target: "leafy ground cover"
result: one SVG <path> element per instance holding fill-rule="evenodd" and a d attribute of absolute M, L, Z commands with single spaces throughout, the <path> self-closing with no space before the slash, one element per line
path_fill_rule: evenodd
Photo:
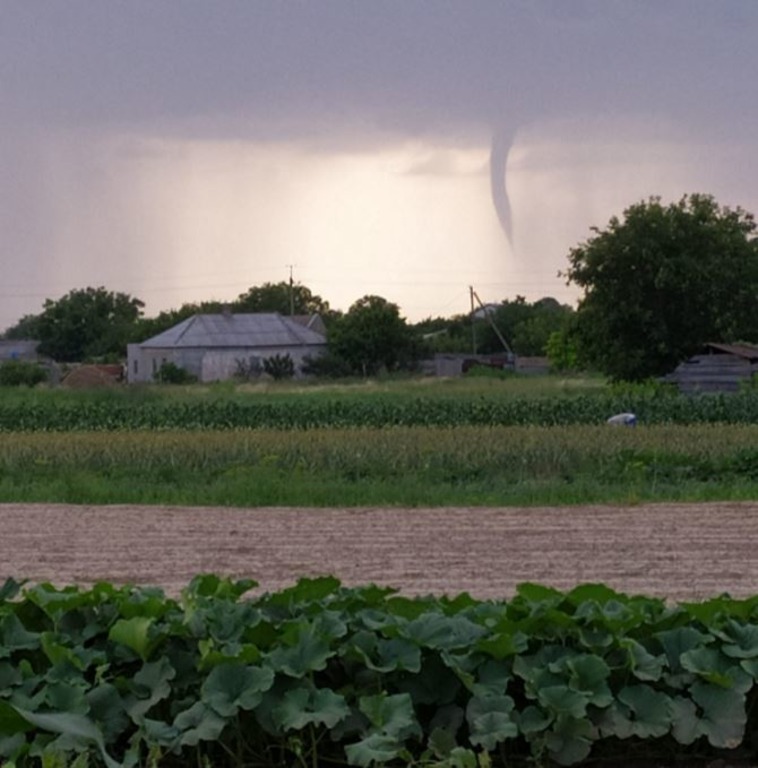
<path fill-rule="evenodd" d="M 474 505 L 543 504 L 660 499 L 685 500 L 754 498 L 758 487 L 758 425 L 667 425 L 619 429 L 604 425 L 561 427 L 421 427 L 313 429 L 306 433 L 284 430 L 67 432 L 0 433 L 0 501 L 56 501 L 74 503 L 151 503 L 249 506 Z"/>
<path fill-rule="evenodd" d="M 103 582 L 88 590 L 6 582 L 0 592 L 0 757 L 7 766 L 235 766 L 411 765 L 444 768 L 571 765 L 633 757 L 648 765 L 695 764 L 704 758 L 755 758 L 758 663 L 758 597 L 738 601 L 723 597 L 704 602 L 670 605 L 661 600 L 619 594 L 602 585 L 582 585 L 566 593 L 526 583 L 511 601 L 477 601 L 467 596 L 410 599 L 376 586 L 346 589 L 330 577 L 302 581 L 287 590 L 255 597 L 245 596 L 253 582 L 198 575 L 175 601 L 154 588 L 118 587 Z"/>

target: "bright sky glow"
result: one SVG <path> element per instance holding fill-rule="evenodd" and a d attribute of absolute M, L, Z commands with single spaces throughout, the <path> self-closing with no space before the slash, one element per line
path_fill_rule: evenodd
<path fill-rule="evenodd" d="M 758 112 L 749 87 L 758 77 L 758 5 L 752 0 L 674 0 L 632 3 L 597 0 L 486 0 L 473 4 L 439 4 L 431 14 L 426 3 L 368 4 L 329 0 L 306 4 L 228 0 L 222 7 L 204 2 L 104 4 L 97 0 L 38 5 L 9 0 L 0 33 L 0 330 L 74 288 L 100 285 L 144 299 L 148 315 L 192 301 L 233 298 L 253 285 L 294 277 L 341 310 L 369 292 L 397 302 L 409 320 L 467 312 L 469 284 L 485 301 L 550 295 L 568 303 L 578 296 L 560 277 L 569 249 L 630 204 L 654 194 L 669 200 L 691 192 L 713 193 L 720 202 L 758 212 Z M 506 177 L 514 242 L 506 242 L 491 199 L 489 159 L 491 137 L 501 131 L 510 141 Z"/>

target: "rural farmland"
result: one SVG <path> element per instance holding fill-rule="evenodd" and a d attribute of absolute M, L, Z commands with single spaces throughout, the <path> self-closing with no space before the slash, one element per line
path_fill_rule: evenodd
<path fill-rule="evenodd" d="M 758 496 L 758 399 L 752 392 L 690 399 L 656 388 L 611 389 L 593 382 L 546 380 L 537 385 L 514 381 L 415 382 L 306 388 L 174 388 L 95 392 L 21 391 L 10 393 L 0 409 L 0 631 L 8 661 L 0 660 L 8 697 L 0 705 L 0 753 L 29 767 L 38 753 L 53 765 L 260 766 L 345 764 L 462 768 L 574 765 L 617 755 L 617 739 L 628 739 L 644 765 L 668 766 L 672 754 L 698 765 L 728 755 L 746 760 L 758 671 L 754 639 Z M 632 410 L 639 415 L 635 428 L 608 426 L 607 413 Z"/>

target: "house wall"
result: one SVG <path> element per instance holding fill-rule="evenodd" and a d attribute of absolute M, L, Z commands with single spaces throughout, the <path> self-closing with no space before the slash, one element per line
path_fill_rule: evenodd
<path fill-rule="evenodd" d="M 204 351 L 200 367 L 200 372 L 195 374 L 202 381 L 207 382 L 231 379 L 239 372 L 240 362 L 246 366 L 258 366 L 262 369 L 264 359 L 278 355 L 283 356 L 289 354 L 294 364 L 296 377 L 302 377 L 302 367 L 304 358 L 308 356 L 313 357 L 323 353 L 325 347 L 274 347 L 262 349 L 240 348 L 236 349 L 208 350 Z"/>
<path fill-rule="evenodd" d="M 262 359 L 278 354 L 282 355 L 289 354 L 295 364 L 296 376 L 302 376 L 301 367 L 306 356 L 316 356 L 325 352 L 326 346 L 320 347 L 315 346 L 301 347 L 208 349 L 195 348 L 179 349 L 165 349 L 143 348 L 138 344 L 130 344 L 127 349 L 127 379 L 129 383 L 152 382 L 155 374 L 164 362 L 171 362 L 197 377 L 199 381 L 210 382 L 230 379 L 238 373 L 239 367 L 238 361 L 243 361 L 246 366 L 257 359 L 262 367 Z"/>
<path fill-rule="evenodd" d="M 128 344 L 127 349 L 127 383 L 144 383 L 153 381 L 154 373 L 166 362 L 173 362 L 179 366 L 176 350 L 164 349 L 144 349 L 138 344 Z"/>

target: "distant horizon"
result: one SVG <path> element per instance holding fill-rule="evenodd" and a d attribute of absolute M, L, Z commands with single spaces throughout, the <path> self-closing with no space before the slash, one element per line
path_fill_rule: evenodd
<path fill-rule="evenodd" d="M 239 297 L 239 293 L 236 297 L 224 300 L 216 299 L 203 299 L 195 301 L 185 301 L 178 305 L 152 312 L 147 311 L 147 306 L 143 307 L 141 317 L 148 320 L 156 318 L 163 312 L 179 311 L 185 306 L 195 305 L 202 310 L 196 314 L 219 314 L 224 311 L 223 307 L 232 305 Z M 467 301 L 467 307 L 460 311 L 456 311 L 446 315 L 429 315 L 415 319 L 409 318 L 402 312 L 402 308 L 389 295 L 380 297 L 399 307 L 401 316 L 411 325 L 416 325 L 426 320 L 445 319 L 470 315 L 471 311 L 468 285 L 466 289 Z M 519 295 L 512 297 L 482 301 L 483 306 L 498 305 L 505 303 L 517 301 L 521 296 L 530 305 L 544 299 L 554 299 L 563 305 L 575 307 L 568 302 L 561 301 L 554 296 L 546 295 L 531 299 Z M 77 286 L 56 297 L 47 297 L 53 301 L 59 301 L 73 291 L 102 288 L 115 294 L 126 293 L 130 298 L 143 301 L 141 296 L 132 294 L 104 285 L 92 285 L 90 286 Z M 318 297 L 329 305 L 329 310 L 343 313 L 347 312 L 352 304 L 367 295 L 380 295 L 378 294 L 366 294 L 357 297 L 346 307 L 335 307 L 328 297 L 321 294 L 316 291 L 312 291 L 313 295 Z M 216 312 L 203 312 L 201 304 L 218 304 L 222 307 Z M 19 323 L 24 317 L 19 317 L 16 321 L 4 328 L 0 329 L 0 340 L 3 340 L 4 334 Z M 38 311 L 27 313 L 30 317 L 40 315 L 44 310 L 44 302 L 40 306 Z M 258 285 L 250 286 L 240 293 L 245 293 L 248 289 L 263 286 L 267 281 Z M 310 289 L 310 286 L 295 281 L 295 286 L 299 285 Z M 250 314 L 249 310 L 244 312 L 233 312 L 233 314 Z M 286 281 L 278 281 L 273 284 L 286 283 Z M 284 316 L 290 316 L 285 312 L 279 312 Z M 474 309 L 480 308 L 478 304 Z"/>

